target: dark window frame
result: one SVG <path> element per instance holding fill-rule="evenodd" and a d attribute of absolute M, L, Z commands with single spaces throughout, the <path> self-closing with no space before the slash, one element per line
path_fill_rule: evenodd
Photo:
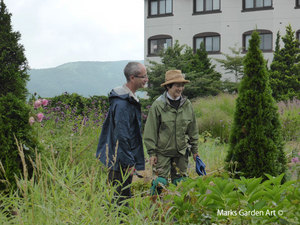
<path fill-rule="evenodd" d="M 221 9 L 221 0 L 219 0 L 219 9 L 217 10 L 208 10 L 208 11 L 204 8 L 206 8 L 206 1 L 208 0 L 202 0 L 204 1 L 203 10 L 204 11 L 196 11 L 197 6 L 196 4 L 197 0 L 193 0 L 193 15 L 209 14 L 217 13 L 221 13 L 222 12 Z"/>
<path fill-rule="evenodd" d="M 207 54 L 211 55 L 212 54 L 221 54 L 221 35 L 219 33 L 213 32 L 202 32 L 204 33 L 199 33 L 193 36 L 193 50 L 195 54 L 197 50 L 196 45 L 196 39 L 199 38 L 204 38 L 204 44 L 206 50 L 206 38 L 211 37 L 219 37 L 219 50 L 217 51 L 207 51 Z"/>
<path fill-rule="evenodd" d="M 300 0 L 295 0 L 295 9 L 300 9 Z"/>
<path fill-rule="evenodd" d="M 271 34 L 271 49 L 261 49 L 261 51 L 265 53 L 272 52 L 273 52 L 273 32 L 269 30 L 262 29 L 258 29 L 256 30 L 259 34 L 260 35 L 267 34 Z M 248 36 L 252 34 L 255 30 L 249 30 L 251 31 L 244 32 L 242 37 L 243 49 L 242 53 L 247 53 L 248 50 L 246 50 L 246 36 Z"/>
<path fill-rule="evenodd" d="M 160 0 L 149 0 L 148 3 L 148 18 L 153 18 L 162 17 L 173 16 L 173 0 L 171 0 L 171 4 L 172 4 L 171 8 L 171 12 L 170 13 L 166 13 L 160 14 Z M 153 2 L 157 2 L 157 15 L 151 15 L 151 3 Z"/>
<path fill-rule="evenodd" d="M 273 0 L 271 0 L 271 6 L 256 7 L 256 1 L 258 0 L 254 0 L 254 7 L 252 8 L 246 8 L 246 0 L 243 0 L 242 4 L 243 2 L 242 7 L 243 7 L 242 12 L 260 11 L 261 10 L 271 10 L 275 9 L 273 7 Z M 263 0 L 263 4 L 264 2 L 266 0 Z"/>
<path fill-rule="evenodd" d="M 154 35 L 156 36 L 152 36 L 148 38 L 148 42 L 147 42 L 148 44 L 147 57 L 155 57 L 159 56 L 159 54 L 151 53 L 151 41 L 155 40 L 170 39 L 171 39 L 171 46 L 173 46 L 173 40 L 172 36 L 168 35 Z"/>

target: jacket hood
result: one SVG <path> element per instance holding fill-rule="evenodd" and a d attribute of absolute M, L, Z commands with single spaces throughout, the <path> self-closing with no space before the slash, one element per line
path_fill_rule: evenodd
<path fill-rule="evenodd" d="M 110 93 L 109 98 L 110 103 L 113 99 L 119 99 L 126 100 L 132 103 L 138 103 L 139 105 L 139 100 L 133 94 L 125 85 L 118 87 L 114 88 Z"/>
<path fill-rule="evenodd" d="M 117 87 L 113 89 L 110 93 L 109 98 L 112 98 L 117 97 L 123 99 L 128 99 L 130 94 L 130 92 L 123 87 L 121 86 L 119 87 Z"/>

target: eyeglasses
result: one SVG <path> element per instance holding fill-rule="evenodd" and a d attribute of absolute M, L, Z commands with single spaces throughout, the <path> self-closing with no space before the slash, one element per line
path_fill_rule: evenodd
<path fill-rule="evenodd" d="M 133 77 L 145 79 L 148 78 L 147 74 L 146 74 L 142 76 L 138 76 L 136 75 Z"/>

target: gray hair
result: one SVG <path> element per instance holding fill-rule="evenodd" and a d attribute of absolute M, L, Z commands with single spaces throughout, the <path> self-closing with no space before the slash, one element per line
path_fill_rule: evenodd
<path fill-rule="evenodd" d="M 124 74 L 128 82 L 129 80 L 130 82 L 130 77 L 131 75 L 136 76 L 138 76 L 141 72 L 142 68 L 141 63 L 137 62 L 130 62 L 125 66 L 124 70 Z"/>

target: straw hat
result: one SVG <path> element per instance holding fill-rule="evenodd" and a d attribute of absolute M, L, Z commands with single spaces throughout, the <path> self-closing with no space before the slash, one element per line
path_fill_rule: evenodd
<path fill-rule="evenodd" d="M 162 87 L 168 84 L 175 83 L 187 83 L 191 82 L 189 80 L 185 80 L 184 76 L 181 71 L 182 70 L 170 70 L 166 72 L 165 77 L 165 82 L 162 84 L 161 85 Z"/>

